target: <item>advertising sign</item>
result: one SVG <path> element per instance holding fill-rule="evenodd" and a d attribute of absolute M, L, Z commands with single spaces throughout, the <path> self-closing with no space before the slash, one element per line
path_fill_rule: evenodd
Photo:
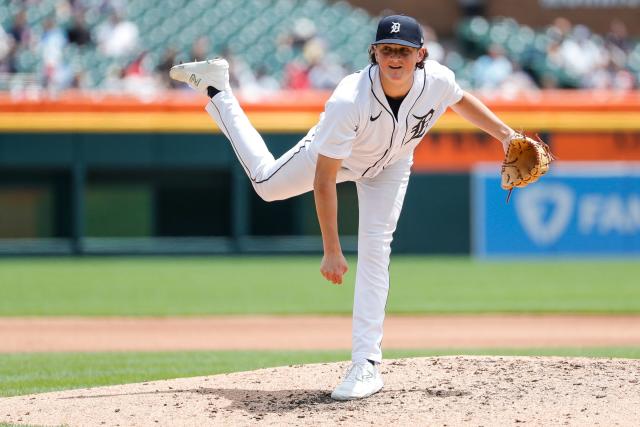
<path fill-rule="evenodd" d="M 544 255 L 592 256 L 603 255 L 640 255 L 640 164 L 622 162 L 600 163 L 564 163 L 558 162 L 553 164 L 551 171 L 534 184 L 522 189 L 515 189 L 510 202 L 506 205 L 506 192 L 500 188 L 499 165 L 482 165 L 475 169 L 472 178 L 472 242 L 474 255 L 485 257 L 497 256 Z"/>

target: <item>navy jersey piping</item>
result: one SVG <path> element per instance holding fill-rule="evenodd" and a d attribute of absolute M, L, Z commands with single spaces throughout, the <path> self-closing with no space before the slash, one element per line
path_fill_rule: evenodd
<path fill-rule="evenodd" d="M 372 94 L 376 100 L 387 113 L 391 116 L 392 120 L 393 128 L 389 146 L 385 151 L 380 159 L 377 160 L 374 164 L 370 166 L 363 172 L 361 176 L 364 176 L 371 168 L 375 167 L 378 163 L 384 159 L 386 155 L 390 150 L 393 144 L 393 136 L 395 132 L 395 126 L 396 120 L 394 116 L 378 98 L 374 91 L 374 85 L 373 80 L 371 76 L 371 71 L 374 67 L 369 67 L 368 75 L 371 85 L 370 89 Z"/>
<path fill-rule="evenodd" d="M 420 93 L 406 115 L 405 132 L 403 139 L 402 145 L 404 145 L 410 141 L 412 140 L 403 141 L 406 136 L 408 129 L 408 119 L 410 114 L 412 110 L 415 106 L 417 102 L 420 98 L 424 92 L 426 85 L 426 72 L 423 67 L 423 87 Z"/>
<path fill-rule="evenodd" d="M 253 181 L 253 179 L 249 170 L 236 148 L 230 133 L 226 125 L 218 108 L 213 101 L 213 99 L 210 99 L 211 104 L 212 104 L 218 113 L 220 120 L 226 131 L 226 135 L 230 142 L 233 150 L 240 162 L 242 166 L 249 178 Z"/>
<path fill-rule="evenodd" d="M 269 180 L 278 172 L 288 163 L 294 158 L 294 156 L 300 152 L 304 146 L 305 145 L 301 145 L 298 149 L 298 150 L 294 152 L 288 160 L 287 160 L 277 169 L 270 175 L 268 177 L 261 181 L 253 181 L 257 184 L 260 184 L 265 182 Z M 306 143 L 309 140 L 305 140 Z"/>
<path fill-rule="evenodd" d="M 300 152 L 305 145 L 301 145 L 298 150 L 293 153 L 289 159 L 285 161 L 282 165 L 266 178 L 258 182 L 255 178 L 251 177 L 251 174 L 236 148 L 226 125 L 218 108 L 212 100 L 211 101 L 212 105 L 216 108 L 221 122 L 225 129 L 229 140 L 234 151 L 237 157 L 240 161 L 248 176 L 250 180 L 256 184 L 260 184 L 265 182 L 269 180 L 288 163 L 292 160 L 294 156 Z M 304 142 L 310 142 L 312 139 L 305 139 Z"/>

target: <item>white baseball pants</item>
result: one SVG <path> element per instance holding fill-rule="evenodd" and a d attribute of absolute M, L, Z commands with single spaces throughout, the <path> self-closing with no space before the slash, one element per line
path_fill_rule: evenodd
<path fill-rule="evenodd" d="M 338 182 L 356 181 L 359 209 L 358 256 L 353 312 L 352 337 L 352 361 L 359 361 L 367 359 L 378 362 L 382 359 L 381 347 L 385 309 L 389 287 L 389 265 L 392 239 L 401 210 L 409 179 L 412 157 L 407 157 L 399 160 L 385 168 L 380 174 L 371 178 L 363 178 L 346 169 L 339 171 Z M 286 199 L 312 190 L 317 156 L 311 146 L 313 129 L 297 144 L 279 158 L 274 158 L 260 135 L 251 124 L 234 96 L 227 92 L 220 92 L 207 105 L 206 110 L 229 140 L 235 153 L 252 183 L 256 193 L 266 201 Z"/>

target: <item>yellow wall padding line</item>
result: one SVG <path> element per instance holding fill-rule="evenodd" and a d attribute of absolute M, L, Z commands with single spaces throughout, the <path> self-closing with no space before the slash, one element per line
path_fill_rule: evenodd
<path fill-rule="evenodd" d="M 181 113 L 177 112 L 165 113 L 143 113 L 137 112 L 125 113 L 0 113 L 0 132 L 25 132 L 29 133 L 62 132 L 191 132 L 199 133 L 206 132 L 220 132 L 213 120 L 204 111 L 200 113 Z M 319 113 L 256 113 L 249 116 L 250 120 L 258 129 L 269 132 L 305 132 L 318 121 Z"/>
<path fill-rule="evenodd" d="M 44 133 L 49 132 L 186 132 L 184 133 L 220 132 L 210 117 L 204 112 L 197 112 L 165 112 L 71 113 L 37 113 L 31 112 L 19 113 L 0 113 L 0 132 Z M 546 112 L 500 112 L 499 117 L 513 128 L 517 129 L 543 131 L 587 131 L 592 132 L 631 131 L 640 131 L 640 112 Z M 278 133 L 304 133 L 318 122 L 319 114 L 314 112 L 253 112 L 248 114 L 250 120 L 259 131 Z M 438 121 L 434 131 L 475 131 L 475 127 L 457 115 L 449 112 Z"/>
<path fill-rule="evenodd" d="M 640 112 L 618 112 L 614 111 L 608 112 L 580 112 L 535 111 L 531 112 L 501 112 L 497 115 L 511 127 L 515 129 L 543 131 L 600 132 L 623 131 L 640 131 Z M 442 131 L 467 131 L 477 129 L 457 114 L 447 113 L 435 124 L 435 129 Z"/>

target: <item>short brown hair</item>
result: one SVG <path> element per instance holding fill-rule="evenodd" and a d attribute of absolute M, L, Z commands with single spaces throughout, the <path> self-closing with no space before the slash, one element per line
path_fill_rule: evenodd
<path fill-rule="evenodd" d="M 368 51 L 370 60 L 370 64 L 377 65 L 377 61 L 375 57 L 375 53 L 374 50 L 373 45 L 374 44 L 370 45 Z M 424 57 L 421 61 L 416 63 L 416 68 L 421 69 L 425 68 L 424 67 L 425 61 L 428 57 L 428 51 L 426 51 Z"/>

